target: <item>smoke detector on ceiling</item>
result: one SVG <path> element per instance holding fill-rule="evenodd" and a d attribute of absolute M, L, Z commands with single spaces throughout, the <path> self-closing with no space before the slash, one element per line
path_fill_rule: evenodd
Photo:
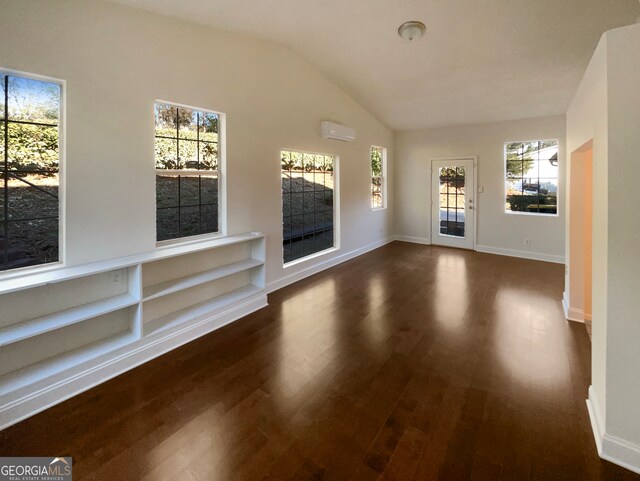
<path fill-rule="evenodd" d="M 423 22 L 417 21 L 409 21 L 402 24 L 398 29 L 398 35 L 405 40 L 412 42 L 418 40 L 423 36 L 426 31 L 426 27 Z"/>

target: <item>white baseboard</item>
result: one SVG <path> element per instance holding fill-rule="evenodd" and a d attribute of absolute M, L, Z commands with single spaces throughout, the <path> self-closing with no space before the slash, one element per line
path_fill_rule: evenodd
<path fill-rule="evenodd" d="M 601 417 L 602 411 L 600 410 L 600 406 L 597 400 L 596 393 L 593 386 L 589 386 L 588 393 L 588 398 L 586 402 L 590 420 L 599 456 L 601 456 L 602 450 L 602 443 L 604 428 L 603 420 Z"/>
<path fill-rule="evenodd" d="M 267 306 L 267 293 L 263 292 L 230 308 L 188 325 L 181 325 L 135 341 L 128 345 L 49 377 L 42 381 L 7 394 L 0 396 L 0 430 L 18 422 L 89 389 L 221 327 L 237 320 L 255 311 Z"/>
<path fill-rule="evenodd" d="M 564 264 L 565 260 L 564 256 L 560 256 L 534 252 L 494 247 L 481 245 L 477 245 L 475 249 L 478 252 L 514 257 Z M 396 235 L 393 240 L 422 244 L 427 245 L 431 245 L 431 240 L 427 237 L 420 237 L 401 235 Z"/>
<path fill-rule="evenodd" d="M 476 245 L 476 251 L 480 252 L 513 257 L 549 262 L 565 264 L 565 256 L 554 255 L 536 252 L 511 249 L 480 245 Z"/>
<path fill-rule="evenodd" d="M 565 317 L 567 319 L 569 318 L 568 311 L 568 297 L 566 291 L 563 291 L 562 301 L 562 305 Z"/>
<path fill-rule="evenodd" d="M 430 239 L 425 237 L 406 236 L 404 235 L 395 235 L 394 240 L 405 242 L 415 243 L 419 244 L 430 245 L 431 243 Z"/>
<path fill-rule="evenodd" d="M 562 303 L 565 316 L 567 320 L 575 322 L 583 323 L 587 320 L 589 320 L 582 309 L 573 308 L 569 306 L 569 302 L 568 297 L 565 290 L 563 293 Z"/>
<path fill-rule="evenodd" d="M 595 391 L 591 385 L 589 388 L 589 397 L 587 400 L 587 406 L 598 453 L 601 458 L 623 467 L 640 475 L 640 446 L 617 437 L 606 433 Z"/>
<path fill-rule="evenodd" d="M 368 252 L 383 246 L 396 239 L 391 236 L 367 245 L 343 254 L 311 265 L 267 284 L 267 292 L 269 293 L 278 290 L 298 281 L 327 269 L 364 254 Z M 320 258 L 316 258 L 308 260 L 310 262 Z"/>
<path fill-rule="evenodd" d="M 585 317 L 584 312 L 583 310 L 570 307 L 569 306 L 566 312 L 566 316 L 567 320 L 575 322 L 584 323 L 585 321 Z"/>
<path fill-rule="evenodd" d="M 623 467 L 640 475 L 640 446 L 626 441 L 617 437 L 605 433 L 602 442 L 602 450 L 600 454 L 601 458 Z"/>

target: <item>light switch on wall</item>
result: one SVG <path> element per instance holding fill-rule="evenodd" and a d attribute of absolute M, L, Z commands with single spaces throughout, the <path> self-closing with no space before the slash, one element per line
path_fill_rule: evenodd
<path fill-rule="evenodd" d="M 478 189 L 478 193 L 482 193 L 484 192 L 484 188 L 483 186 L 479 186 Z"/>

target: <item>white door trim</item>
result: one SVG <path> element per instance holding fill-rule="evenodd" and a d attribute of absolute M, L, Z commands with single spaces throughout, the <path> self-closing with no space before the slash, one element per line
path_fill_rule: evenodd
<path fill-rule="evenodd" d="M 479 204 L 478 189 L 478 171 L 478 156 L 460 156 L 456 157 L 448 157 L 430 158 L 430 176 L 429 181 L 430 191 L 429 228 L 432 245 L 435 238 L 433 230 L 433 204 L 433 192 L 431 191 L 433 183 L 433 162 L 438 161 L 452 161 L 473 160 L 473 189 L 474 195 L 473 224 L 473 251 L 477 251 L 477 213 Z"/>

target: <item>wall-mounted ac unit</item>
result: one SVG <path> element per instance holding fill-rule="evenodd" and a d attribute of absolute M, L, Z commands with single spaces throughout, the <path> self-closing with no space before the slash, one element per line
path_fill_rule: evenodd
<path fill-rule="evenodd" d="M 328 121 L 321 121 L 321 138 L 340 140 L 341 141 L 351 141 L 355 140 L 355 129 L 348 127 L 335 123 Z"/>

